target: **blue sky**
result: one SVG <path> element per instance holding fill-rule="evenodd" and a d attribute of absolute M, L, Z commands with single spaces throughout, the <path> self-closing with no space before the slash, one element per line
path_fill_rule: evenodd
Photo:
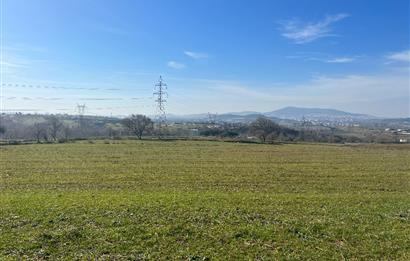
<path fill-rule="evenodd" d="M 76 104 L 86 103 L 89 114 L 108 115 L 126 115 L 132 113 L 153 114 L 155 110 L 152 95 L 153 85 L 161 74 L 169 86 L 168 112 L 178 114 L 209 112 L 218 113 L 234 111 L 269 111 L 289 106 L 334 108 L 354 112 L 393 117 L 409 116 L 410 11 L 409 2 L 404 0 L 388 1 L 313 1 L 307 0 L 287 1 L 231 1 L 209 0 L 197 1 L 181 0 L 167 1 L 49 0 L 2 0 L 2 5 L 2 96 L 2 110 L 11 111 L 19 110 L 54 113 L 74 113 Z"/>

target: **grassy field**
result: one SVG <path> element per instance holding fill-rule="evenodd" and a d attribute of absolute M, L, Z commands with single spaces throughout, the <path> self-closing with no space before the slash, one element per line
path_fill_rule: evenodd
<path fill-rule="evenodd" d="M 4 146 L 0 147 L 0 259 L 65 259 L 136 260 L 140 259 L 215 260 L 390 260 L 410 260 L 410 145 L 327 145 L 305 144 L 269 145 L 195 141 L 119 141 L 111 145 L 103 142 L 92 143 Z"/>

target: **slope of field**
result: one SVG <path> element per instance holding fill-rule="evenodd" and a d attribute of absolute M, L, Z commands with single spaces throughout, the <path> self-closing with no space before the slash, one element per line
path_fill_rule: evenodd
<path fill-rule="evenodd" d="M 7 146 L 0 147 L 0 259 L 84 259 L 135 260 L 154 259 L 206 260 L 277 259 L 302 260 L 340 260 L 345 259 L 368 260 L 410 260 L 410 145 L 327 145 L 305 144 L 270 145 L 185 141 L 120 141 L 109 144 L 103 142 L 63 144 Z"/>

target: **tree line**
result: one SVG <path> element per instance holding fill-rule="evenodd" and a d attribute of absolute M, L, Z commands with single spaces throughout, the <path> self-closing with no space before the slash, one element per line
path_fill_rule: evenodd
<path fill-rule="evenodd" d="M 3 115 L 0 119 L 0 139 L 7 140 L 30 140 L 38 143 L 45 142 L 64 142 L 76 139 L 110 138 L 111 139 L 133 137 L 141 139 L 145 136 L 155 137 L 159 136 L 158 130 L 155 126 L 154 121 L 145 115 L 135 114 L 123 119 L 105 117 L 79 118 L 67 115 L 29 115 L 17 114 L 15 115 Z M 221 122 L 217 123 L 171 123 L 164 129 L 162 135 L 166 137 L 178 137 L 180 138 L 197 136 L 215 139 L 225 139 L 247 141 L 257 141 L 263 143 L 273 143 L 277 141 L 297 141 L 320 142 L 391 142 L 391 138 L 380 135 L 368 135 L 363 138 L 359 138 L 354 136 L 345 136 L 339 135 L 335 129 L 324 130 L 306 129 L 308 130 L 295 129 L 280 125 L 268 118 L 264 117 L 260 117 L 250 123 L 226 123 Z"/>
<path fill-rule="evenodd" d="M 152 134 L 154 130 L 154 123 L 148 116 L 137 114 L 118 121 L 118 119 L 106 122 L 99 122 L 99 118 L 90 120 L 84 119 L 67 119 L 61 116 L 51 115 L 37 115 L 29 116 L 20 114 L 10 117 L 0 117 L 0 138 L 10 140 L 33 140 L 38 143 L 43 142 L 64 142 L 72 139 L 91 138 L 95 138 L 107 136 L 112 138 L 122 136 L 133 135 L 140 139 L 146 134 Z"/>

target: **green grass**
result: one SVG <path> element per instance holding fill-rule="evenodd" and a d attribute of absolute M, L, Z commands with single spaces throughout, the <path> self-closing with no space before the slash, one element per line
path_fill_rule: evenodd
<path fill-rule="evenodd" d="M 329 145 L 307 144 L 267 145 L 196 141 L 120 141 L 115 144 L 87 143 L 7 146 L 0 147 L 0 259 L 87 259 L 120 260 L 124 259 L 231 260 L 344 260 L 410 260 L 410 145 Z"/>

